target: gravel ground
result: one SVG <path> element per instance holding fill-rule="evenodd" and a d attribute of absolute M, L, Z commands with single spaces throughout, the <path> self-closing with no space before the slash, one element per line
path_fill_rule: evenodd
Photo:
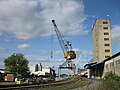
<path fill-rule="evenodd" d="M 15 84 L 15 82 L 0 82 L 0 85 L 11 85 Z"/>
<path fill-rule="evenodd" d="M 73 89 L 70 90 L 97 90 L 98 86 L 99 88 L 100 82 L 100 81 L 95 80 L 91 80 L 91 84 L 89 84 L 85 86 Z"/>

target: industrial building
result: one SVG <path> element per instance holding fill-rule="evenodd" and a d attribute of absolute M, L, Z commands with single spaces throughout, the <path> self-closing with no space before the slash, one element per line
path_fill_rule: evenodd
<path fill-rule="evenodd" d="M 108 19 L 104 20 L 98 19 L 97 18 L 93 26 L 92 31 L 92 41 L 93 53 L 93 57 L 92 62 L 99 62 L 104 60 L 110 57 L 111 55 L 112 57 L 112 42 L 111 37 L 110 24 L 110 20 Z"/>
<path fill-rule="evenodd" d="M 117 54 L 112 55 L 112 42 L 111 37 L 110 24 L 110 20 L 108 19 L 104 20 L 98 19 L 97 18 L 93 26 L 92 31 L 92 41 L 93 53 L 93 57 L 91 61 L 87 64 L 84 66 L 87 70 L 88 74 L 88 78 L 103 78 L 107 73 L 111 71 L 116 74 L 120 76 L 120 69 L 119 71 L 120 65 L 120 52 L 116 53 Z"/>
<path fill-rule="evenodd" d="M 112 71 L 112 73 L 116 74 L 116 75 L 120 76 L 120 52 L 119 52 L 114 55 L 100 62 L 96 62 L 87 64 L 86 63 L 85 68 L 89 69 L 88 70 L 88 76 L 89 74 L 88 78 L 98 78 L 96 79 L 102 78 L 108 73 Z"/>
<path fill-rule="evenodd" d="M 55 70 L 49 66 L 42 66 L 41 63 L 39 64 L 37 64 L 33 66 L 29 66 L 29 71 L 30 69 L 31 74 L 33 74 L 40 78 L 45 79 L 43 80 L 50 79 L 55 80 L 56 74 L 55 75 Z"/>
<path fill-rule="evenodd" d="M 111 57 L 107 59 L 106 60 L 104 66 L 104 72 L 103 76 L 107 73 L 111 71 L 117 75 L 120 76 L 120 52 L 117 53 Z"/>
<path fill-rule="evenodd" d="M 4 69 L 0 69 L 0 81 L 3 81 L 4 79 L 4 73 L 5 73 Z"/>

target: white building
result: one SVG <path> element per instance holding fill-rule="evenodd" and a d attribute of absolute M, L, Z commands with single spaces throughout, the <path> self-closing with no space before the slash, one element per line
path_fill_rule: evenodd
<path fill-rule="evenodd" d="M 33 66 L 29 66 L 29 71 L 30 69 L 31 74 L 33 74 L 37 76 L 40 76 L 44 78 L 49 78 L 52 79 L 50 78 L 54 79 L 56 75 L 55 72 L 56 71 L 49 66 L 44 66 L 44 68 L 41 64 L 37 64 Z"/>

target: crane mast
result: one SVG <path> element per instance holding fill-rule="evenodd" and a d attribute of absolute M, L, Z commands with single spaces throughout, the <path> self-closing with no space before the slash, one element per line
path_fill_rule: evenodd
<path fill-rule="evenodd" d="M 58 28 L 55 22 L 55 20 L 52 20 L 53 25 L 55 29 L 56 34 L 60 45 L 62 49 L 63 55 L 64 53 L 64 58 L 67 60 L 71 60 L 76 58 L 76 54 L 75 51 L 72 50 L 72 45 L 69 41 L 65 41 Z"/>

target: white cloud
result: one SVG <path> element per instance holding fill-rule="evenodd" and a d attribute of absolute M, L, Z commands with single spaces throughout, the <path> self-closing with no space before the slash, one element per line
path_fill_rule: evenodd
<path fill-rule="evenodd" d="M 58 51 L 60 50 L 56 51 L 55 50 L 54 54 L 60 55 L 64 55 L 63 54 L 62 50 Z"/>
<path fill-rule="evenodd" d="M 2 50 L 2 52 L 6 50 L 4 47 L 0 47 L 0 53 Z"/>
<path fill-rule="evenodd" d="M 76 53 L 78 55 L 82 55 L 80 54 L 85 55 L 92 56 L 93 54 L 91 50 L 86 50 L 82 51 L 76 48 L 77 49 L 73 49 Z"/>
<path fill-rule="evenodd" d="M 92 56 L 93 54 L 91 50 L 86 50 L 82 51 L 76 48 L 77 49 L 73 49 L 73 52 L 74 50 L 77 55 L 82 55 L 80 54 L 85 55 Z M 58 51 L 53 51 L 54 54 L 59 55 L 63 55 L 63 54 L 62 50 L 56 50 Z M 51 51 L 41 50 L 41 53 L 47 54 L 49 54 L 47 53 Z"/>
<path fill-rule="evenodd" d="M 12 34 L 10 35 L 15 35 L 17 38 L 26 40 L 40 35 L 41 36 L 47 36 L 53 33 L 54 32 L 53 27 L 51 20 L 54 19 L 55 19 L 60 30 L 63 33 L 74 35 L 84 33 L 84 31 L 83 22 L 84 22 L 86 18 L 84 14 L 84 6 L 81 0 L 4 0 L 0 1 L 0 35 L 5 32 L 10 33 Z"/>
<path fill-rule="evenodd" d="M 45 55 L 50 53 L 52 51 L 48 50 L 40 50 L 33 52 L 36 54 Z"/>
<path fill-rule="evenodd" d="M 17 48 L 21 50 L 25 50 L 29 48 L 31 46 L 27 44 L 20 44 L 22 45 L 18 45 Z"/>
<path fill-rule="evenodd" d="M 38 50 L 40 51 L 36 51 L 35 54 L 46 55 L 50 54 L 52 52 L 49 50 Z M 62 50 L 57 50 L 59 51 L 52 51 L 53 54 L 58 55 L 62 55 L 63 54 Z"/>
<path fill-rule="evenodd" d="M 117 42 L 120 41 L 120 25 L 114 25 L 112 28 L 111 33 L 112 31 L 112 37 L 113 41 Z"/>
<path fill-rule="evenodd" d="M 52 63 L 57 62 L 63 62 L 65 61 L 60 59 L 56 59 L 52 58 L 54 59 L 41 58 L 33 58 L 35 59 L 31 59 L 28 61 L 35 62 L 39 62 L 37 63 L 44 62 L 54 62 Z"/>

